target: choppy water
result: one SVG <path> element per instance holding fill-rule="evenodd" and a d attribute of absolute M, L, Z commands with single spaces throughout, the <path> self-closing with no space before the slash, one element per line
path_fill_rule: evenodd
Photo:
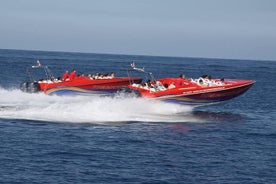
<path fill-rule="evenodd" d="M 257 61 L 185 58 L 135 56 L 49 52 L 0 50 L 0 174 L 0 183 L 276 183 L 276 95 L 274 83 L 276 79 L 276 62 L 270 61 Z M 203 74 L 209 74 L 216 77 L 252 79 L 257 81 L 251 89 L 243 95 L 224 104 L 195 108 L 130 97 L 124 98 L 78 96 L 74 97 L 47 96 L 42 94 L 29 94 L 23 93 L 18 89 L 21 82 L 26 80 L 26 67 L 34 64 L 38 58 L 42 64 L 49 65 L 56 76 L 60 75 L 66 70 L 76 68 L 79 73 L 114 72 L 119 76 L 125 76 L 127 67 L 133 61 L 139 66 L 144 67 L 155 74 L 156 78 L 171 76 L 178 76 L 181 72 L 190 77 L 197 77 Z"/>

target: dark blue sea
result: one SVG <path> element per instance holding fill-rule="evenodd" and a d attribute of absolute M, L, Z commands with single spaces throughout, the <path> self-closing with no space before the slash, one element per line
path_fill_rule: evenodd
<path fill-rule="evenodd" d="M 276 178 L 276 61 L 261 61 L 193 58 L 97 54 L 8 50 L 0 50 L 0 183 L 133 183 L 169 183 L 173 184 L 180 183 L 191 184 L 210 183 L 275 184 Z M 126 70 L 133 61 L 138 66 L 152 72 L 156 78 L 165 77 L 176 77 L 182 72 L 188 77 L 196 78 L 207 73 L 215 78 L 227 78 L 250 79 L 257 80 L 251 89 L 241 96 L 225 103 L 213 106 L 194 107 L 171 104 L 131 97 L 117 98 L 106 96 L 47 96 L 43 94 L 29 94 L 19 91 L 19 84 L 27 79 L 26 68 L 35 64 L 38 58 L 43 65 L 48 65 L 55 76 L 61 76 L 66 69 L 70 70 L 74 68 L 80 73 L 106 73 L 114 72 L 118 76 L 126 76 Z"/>

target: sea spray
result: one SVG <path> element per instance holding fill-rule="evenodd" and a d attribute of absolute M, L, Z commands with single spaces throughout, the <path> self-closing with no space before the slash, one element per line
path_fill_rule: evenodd
<path fill-rule="evenodd" d="M 186 122 L 197 121 L 189 116 L 189 115 L 192 110 L 192 107 L 167 103 L 140 98 L 132 97 L 119 98 L 107 96 L 99 97 L 101 96 L 48 96 L 42 93 L 32 94 L 24 93 L 19 90 L 11 90 L 0 88 L 0 104 L 1 102 L 0 118 L 15 119 L 23 119 L 45 121 L 61 122 L 84 123 L 97 122 L 101 123 L 108 122 L 127 122 L 136 121 L 159 122 Z"/>

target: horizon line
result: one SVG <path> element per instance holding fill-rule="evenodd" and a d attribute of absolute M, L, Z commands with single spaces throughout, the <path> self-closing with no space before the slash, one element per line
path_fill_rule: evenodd
<path fill-rule="evenodd" d="M 178 56 L 160 55 L 151 55 L 135 54 L 115 53 L 97 52 L 99 53 L 93 52 L 74 51 L 50 50 L 39 50 L 33 49 L 35 50 L 27 49 L 18 49 L 4 48 L 0 48 L 0 50 L 10 50 L 21 51 L 25 51 L 44 52 L 59 52 L 66 53 L 91 54 L 110 55 L 116 55 L 131 56 L 150 57 L 155 57 L 174 58 L 186 58 L 199 59 L 203 59 L 212 60 L 210 59 L 219 60 L 228 60 L 237 61 L 241 60 L 248 61 L 258 61 L 265 62 L 263 61 L 275 62 L 276 60 L 264 59 L 245 59 L 231 58 L 227 58 L 209 57 L 191 56 Z"/>

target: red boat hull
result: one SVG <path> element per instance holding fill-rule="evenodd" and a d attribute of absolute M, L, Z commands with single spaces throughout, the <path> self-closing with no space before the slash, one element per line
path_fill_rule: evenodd
<path fill-rule="evenodd" d="M 80 77 L 69 81 L 40 81 L 39 84 L 41 91 L 42 91 L 46 94 L 59 94 L 57 95 L 76 93 L 109 93 L 116 92 L 119 88 L 127 86 L 130 84 L 130 81 L 141 82 L 142 79 L 138 78 L 121 77 L 117 77 L 110 79 L 91 79 L 87 77 Z"/>
<path fill-rule="evenodd" d="M 70 75 L 68 71 L 64 72 L 63 77 L 55 78 L 48 66 L 41 65 L 39 59 L 35 65 L 27 68 L 27 72 L 29 76 L 29 81 L 21 83 L 20 88 L 23 92 L 32 93 L 43 92 L 46 94 L 56 94 L 60 95 L 64 94 L 87 93 L 109 93 L 116 92 L 119 88 L 127 86 L 133 82 L 139 83 L 143 80 L 141 78 L 133 77 L 115 77 L 114 73 L 108 74 L 100 74 L 98 73 L 95 75 L 90 74 L 86 75 L 77 76 L 74 69 Z M 35 76 L 40 76 L 41 72 L 45 74 L 45 77 L 39 80 Z"/>
<path fill-rule="evenodd" d="M 139 92 L 142 97 L 155 99 L 164 101 L 169 102 L 184 104 L 194 105 L 198 105 L 214 103 L 222 102 L 239 96 L 244 93 L 253 85 L 255 81 L 251 80 L 244 80 L 226 79 L 224 85 L 218 86 L 200 86 L 189 81 L 185 79 L 185 84 L 171 89 L 167 89 L 158 91 L 151 91 L 144 88 L 141 88 L 133 85 L 129 86 L 130 89 L 139 91 Z M 175 80 L 175 78 L 168 78 L 164 79 L 157 80 L 163 84 L 165 83 L 169 83 Z"/>

